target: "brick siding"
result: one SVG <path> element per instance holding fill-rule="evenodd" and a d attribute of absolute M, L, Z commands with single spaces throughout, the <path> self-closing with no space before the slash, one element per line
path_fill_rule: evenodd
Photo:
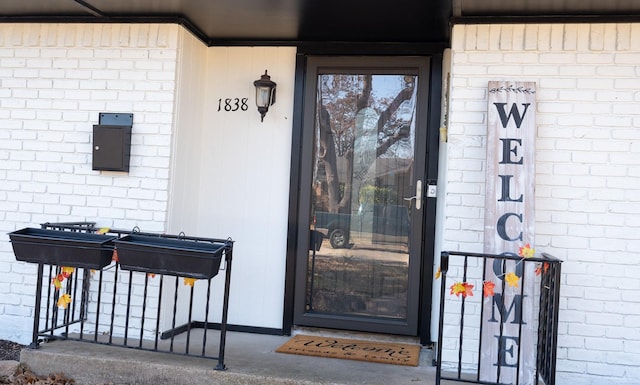
<path fill-rule="evenodd" d="M 167 212 L 171 142 L 179 33 L 182 29 L 175 25 L 129 24 L 0 24 L 0 241 L 0 288 L 4 296 L 0 303 L 0 337 L 28 342 L 34 303 L 36 266 L 15 261 L 6 233 L 24 227 L 38 227 L 40 223 L 62 221 L 99 221 L 99 226 L 127 229 L 138 226 L 145 231 L 163 231 Z M 98 123 L 99 112 L 130 112 L 134 114 L 130 173 L 92 171 L 92 126 Z"/>
<path fill-rule="evenodd" d="M 492 80 L 537 81 L 536 202 L 536 250 L 547 252 L 564 260 L 558 345 L 558 384 L 640 384 L 640 290 L 640 129 L 640 24 L 559 24 L 554 25 L 457 25 L 453 29 L 449 139 L 443 250 L 482 251 L 487 99 L 487 81 Z"/>

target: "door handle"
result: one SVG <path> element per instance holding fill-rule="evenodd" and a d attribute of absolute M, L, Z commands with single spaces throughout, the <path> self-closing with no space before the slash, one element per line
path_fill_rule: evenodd
<path fill-rule="evenodd" d="M 420 210 L 421 208 L 422 198 L 423 194 L 422 187 L 422 181 L 417 179 L 416 184 L 416 195 L 412 197 L 407 197 L 403 199 L 409 201 L 410 201 L 414 199 L 416 200 L 416 205 L 415 203 L 416 210 Z"/>

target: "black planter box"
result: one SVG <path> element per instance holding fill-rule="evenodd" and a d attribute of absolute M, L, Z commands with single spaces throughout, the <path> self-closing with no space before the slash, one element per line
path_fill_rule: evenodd
<path fill-rule="evenodd" d="M 96 269 L 101 269 L 111 263 L 114 245 L 112 241 L 118 237 L 91 233 L 66 231 L 50 230 L 34 228 L 26 228 L 9 233 L 16 260 L 28 262 L 62 266 Z"/>
<path fill-rule="evenodd" d="M 136 271 L 202 279 L 208 279 L 217 276 L 226 245 L 222 243 L 214 243 L 203 241 L 195 241 L 186 239 L 166 238 L 158 236 L 138 235 L 132 234 L 113 241 L 116 245 L 119 263 L 122 269 Z"/>

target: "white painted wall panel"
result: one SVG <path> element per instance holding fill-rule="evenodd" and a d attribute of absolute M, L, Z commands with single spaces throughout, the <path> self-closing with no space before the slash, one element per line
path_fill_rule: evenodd
<path fill-rule="evenodd" d="M 235 240 L 229 323 L 263 327 L 282 328 L 290 166 L 295 48 L 208 48 L 207 55 L 203 119 L 200 141 L 192 144 L 199 147 L 200 157 L 198 166 L 200 170 L 199 180 L 194 181 L 198 214 L 195 218 L 200 236 L 229 237 Z M 255 104 L 253 81 L 259 78 L 266 68 L 277 85 L 277 103 L 271 107 L 262 123 Z M 247 111 L 224 111 L 225 98 L 247 98 Z M 222 108 L 218 111 L 218 99 L 223 99 Z"/>

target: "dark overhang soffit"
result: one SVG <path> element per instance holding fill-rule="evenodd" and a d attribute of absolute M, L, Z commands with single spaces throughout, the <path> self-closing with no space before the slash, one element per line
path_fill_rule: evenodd
<path fill-rule="evenodd" d="M 295 45 L 303 43 L 340 42 L 372 43 L 391 43 L 449 44 L 451 24 L 460 23 L 528 22 L 589 22 L 640 21 L 640 1 L 632 0 L 601 1 L 597 0 L 366 0 L 106 0 L 1 0 L 0 5 L 0 22 L 74 22 L 175 23 L 182 24 L 208 45 L 241 44 Z"/>

